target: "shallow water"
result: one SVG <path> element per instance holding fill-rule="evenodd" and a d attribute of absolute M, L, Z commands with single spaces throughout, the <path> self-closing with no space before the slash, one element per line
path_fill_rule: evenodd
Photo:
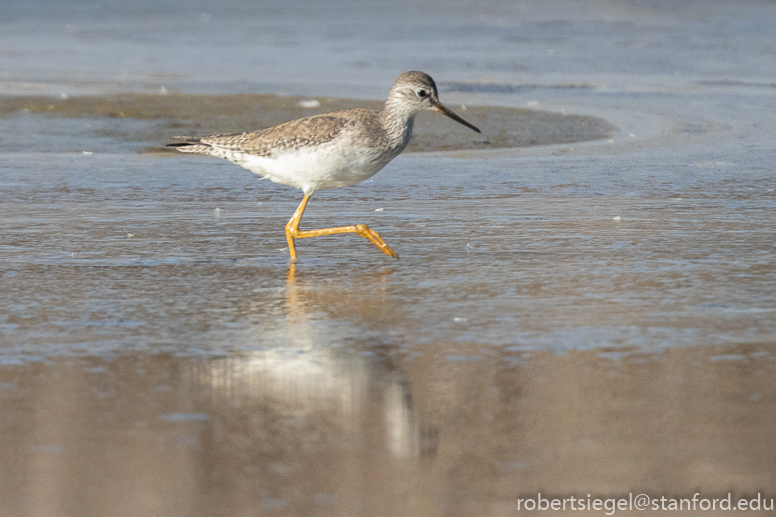
<path fill-rule="evenodd" d="M 419 343 L 479 342 L 528 349 L 588 349 L 621 345 L 655 352 L 667 347 L 719 343 L 770 344 L 776 331 L 776 282 L 770 236 L 776 231 L 773 211 L 776 200 L 767 171 L 750 170 L 745 179 L 736 179 L 736 166 L 696 162 L 643 174 L 636 181 L 617 167 L 591 166 L 595 159 L 566 157 L 563 170 L 542 172 L 544 159 L 524 158 L 520 170 L 507 158 L 464 159 L 409 153 L 363 186 L 316 194 L 303 221 L 308 228 L 364 222 L 377 229 L 402 258 L 388 261 L 366 241 L 352 235 L 302 240 L 293 282 L 317 304 L 309 310 L 317 322 L 315 341 L 331 344 L 368 333 L 407 348 Z M 5 353 L 15 346 L 66 346 L 107 349 L 171 347 L 180 352 L 193 345 L 213 349 L 277 346 L 291 338 L 283 328 L 290 270 L 283 228 L 300 198 L 297 191 L 258 180 L 227 162 L 203 158 L 114 155 L 14 155 L 0 200 L 8 213 L 3 222 L 4 245 Z M 361 316 L 358 307 L 374 307 Z"/>
<path fill-rule="evenodd" d="M 502 515 L 514 513 L 518 497 L 547 491 L 583 497 L 588 493 L 626 494 L 635 487 L 645 493 L 725 493 L 732 487 L 745 491 L 773 485 L 772 424 L 774 420 L 773 356 L 751 347 L 720 348 L 708 346 L 675 349 L 654 355 L 575 351 L 565 355 L 542 351 L 526 353 L 478 344 L 421 345 L 408 356 L 365 339 L 315 350 L 280 349 L 227 354 L 217 357 L 182 357 L 171 354 L 123 354 L 112 359 L 60 357 L 1 370 L 2 492 L 5 513 L 20 515 L 32 509 L 63 515 L 352 515 L 368 513 L 372 515 Z"/>
<path fill-rule="evenodd" d="M 172 3 L 137 3 L 129 12 L 113 5 L 59 4 L 47 10 L 12 0 L 0 25 L 0 93 L 28 96 L 0 99 L 0 515 L 515 515 L 518 497 L 648 494 L 652 496 L 776 496 L 773 443 L 776 420 L 776 297 L 774 147 L 776 94 L 772 47 L 776 10 L 773 3 L 570 2 L 459 4 L 414 3 L 399 14 L 376 3 L 250 7 L 223 2 L 221 12 L 196 1 L 183 16 Z M 422 68 L 438 79 L 442 101 L 476 123 L 491 121 L 482 138 L 441 117 L 424 119 L 415 151 L 398 157 L 374 178 L 355 187 L 315 194 L 305 215 L 303 229 L 367 222 L 402 258 L 393 261 L 358 236 L 301 239 L 298 264 L 290 265 L 283 228 L 302 197 L 298 191 L 263 181 L 226 161 L 151 151 L 177 132 L 203 134 L 300 116 L 299 100 L 319 99 L 321 107 L 379 104 L 395 74 Z M 593 141 L 573 135 L 592 120 L 598 133 Z M 510 117 L 506 136 L 491 118 Z"/>

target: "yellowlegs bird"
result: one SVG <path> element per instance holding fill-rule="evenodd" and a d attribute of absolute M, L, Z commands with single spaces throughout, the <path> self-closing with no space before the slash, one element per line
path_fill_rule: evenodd
<path fill-rule="evenodd" d="M 479 129 L 462 119 L 439 101 L 437 88 L 432 78 L 423 72 L 411 71 L 400 75 L 391 88 L 384 110 L 380 112 L 367 109 L 354 109 L 307 117 L 262 130 L 233 134 L 221 134 L 198 138 L 186 137 L 172 137 L 177 142 L 169 144 L 181 152 L 204 154 L 224 158 L 276 183 L 302 189 L 304 198 L 285 228 L 291 259 L 297 260 L 294 239 L 343 233 L 355 233 L 367 239 L 387 255 L 398 258 L 397 254 L 385 243 L 378 233 L 364 224 L 350 226 L 312 230 L 299 230 L 299 224 L 310 197 L 315 191 L 350 186 L 370 178 L 405 149 L 411 138 L 415 115 L 422 110 L 435 110 L 479 133 Z"/>

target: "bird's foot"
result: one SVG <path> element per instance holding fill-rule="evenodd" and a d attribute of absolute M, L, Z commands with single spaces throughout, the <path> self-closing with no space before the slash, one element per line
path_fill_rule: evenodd
<path fill-rule="evenodd" d="M 355 232 L 367 239 L 385 254 L 394 258 L 399 258 L 397 253 L 394 252 L 385 242 L 376 231 L 373 230 L 364 224 L 355 225 Z"/>

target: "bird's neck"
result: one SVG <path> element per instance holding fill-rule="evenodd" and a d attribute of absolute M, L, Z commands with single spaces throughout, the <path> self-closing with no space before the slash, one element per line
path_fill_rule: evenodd
<path fill-rule="evenodd" d="M 383 127 L 386 133 L 387 139 L 391 143 L 391 147 L 405 148 L 411 138 L 414 124 L 415 113 L 409 110 L 404 109 L 397 103 L 392 103 L 390 97 L 386 103 L 385 108 L 380 114 Z"/>

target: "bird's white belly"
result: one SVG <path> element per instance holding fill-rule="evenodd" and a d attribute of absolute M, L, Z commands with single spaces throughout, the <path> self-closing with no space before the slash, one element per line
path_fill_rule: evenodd
<path fill-rule="evenodd" d="M 290 150 L 274 151 L 271 156 L 263 157 L 241 153 L 228 157 L 229 160 L 274 182 L 302 189 L 305 193 L 353 185 L 372 177 L 393 158 L 396 154 L 379 156 L 373 148 L 336 145 L 336 141 L 313 147 L 306 147 Z"/>

